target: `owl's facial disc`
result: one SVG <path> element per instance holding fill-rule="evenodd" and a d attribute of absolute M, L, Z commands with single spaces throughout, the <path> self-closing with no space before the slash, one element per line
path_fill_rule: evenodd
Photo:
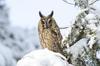
<path fill-rule="evenodd" d="M 44 28 L 46 29 L 50 28 L 50 26 L 51 22 L 50 24 L 51 20 L 50 18 L 46 18 L 42 20 L 43 25 L 44 23 Z"/>

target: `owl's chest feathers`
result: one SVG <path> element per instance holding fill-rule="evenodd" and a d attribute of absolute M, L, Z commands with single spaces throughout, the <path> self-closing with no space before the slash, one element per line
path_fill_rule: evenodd
<path fill-rule="evenodd" d="M 55 44 L 56 44 L 56 41 L 58 44 L 57 40 L 57 36 L 55 35 L 54 34 L 51 29 L 43 29 L 45 30 L 41 31 L 43 33 L 40 34 L 41 38 L 41 43 L 46 46 L 50 47 Z"/>
<path fill-rule="evenodd" d="M 53 40 L 54 36 L 52 32 L 52 30 L 48 29 L 44 29 L 42 35 L 42 36 L 46 41 L 49 40 L 47 41 Z"/>

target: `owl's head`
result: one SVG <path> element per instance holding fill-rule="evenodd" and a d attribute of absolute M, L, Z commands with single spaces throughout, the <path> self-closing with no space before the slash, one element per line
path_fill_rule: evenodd
<path fill-rule="evenodd" d="M 52 22 L 53 18 L 52 19 L 53 14 L 53 10 L 48 16 L 44 16 L 39 10 L 39 14 L 41 23 L 45 29 L 47 29 L 51 27 L 52 26 Z"/>

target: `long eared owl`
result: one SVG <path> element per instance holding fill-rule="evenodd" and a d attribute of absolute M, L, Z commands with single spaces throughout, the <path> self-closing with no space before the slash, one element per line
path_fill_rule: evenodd
<path fill-rule="evenodd" d="M 52 16 L 53 16 L 53 10 L 50 15 L 46 16 L 45 16 L 40 12 L 39 11 L 40 20 L 38 26 L 38 30 L 39 34 L 40 42 L 43 48 L 47 48 L 52 51 L 62 53 L 61 48 L 62 34 L 61 36 L 60 30 L 57 24 L 56 23 L 56 22 Z"/>

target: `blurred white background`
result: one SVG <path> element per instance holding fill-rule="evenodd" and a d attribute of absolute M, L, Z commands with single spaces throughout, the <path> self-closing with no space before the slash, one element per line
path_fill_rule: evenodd
<path fill-rule="evenodd" d="M 38 12 L 40 11 L 45 15 L 51 14 L 50 13 L 53 9 L 54 13 L 54 17 L 60 27 L 64 27 L 69 25 L 72 19 L 76 14 L 77 10 L 77 8 L 64 2 L 61 0 L 7 0 L 7 4 L 10 9 L 9 11 L 10 13 L 10 21 L 11 21 L 13 25 L 18 26 L 20 26 L 24 28 L 31 28 L 35 26 L 36 28 L 39 20 L 39 17 Z"/>

